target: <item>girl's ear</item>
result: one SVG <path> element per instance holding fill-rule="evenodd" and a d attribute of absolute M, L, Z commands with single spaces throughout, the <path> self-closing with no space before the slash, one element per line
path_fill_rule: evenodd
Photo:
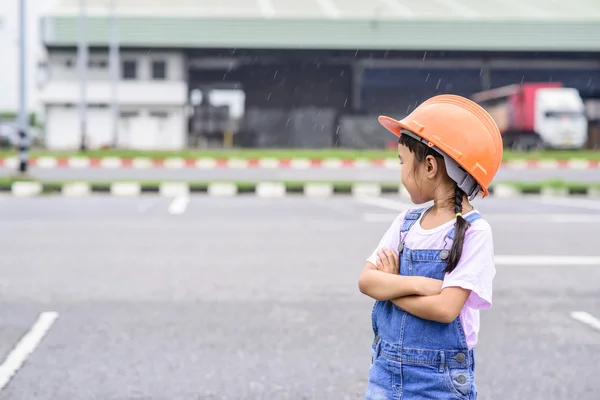
<path fill-rule="evenodd" d="M 438 172 L 440 168 L 440 164 L 438 160 L 433 156 L 428 154 L 425 158 L 424 162 L 425 172 L 426 176 L 431 179 L 435 177 Z"/>

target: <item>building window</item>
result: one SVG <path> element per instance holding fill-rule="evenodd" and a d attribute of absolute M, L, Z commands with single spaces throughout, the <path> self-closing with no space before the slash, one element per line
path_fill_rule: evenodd
<path fill-rule="evenodd" d="M 155 80 L 162 80 L 166 79 L 166 62 L 164 61 L 153 61 L 152 64 L 152 78 Z"/>
<path fill-rule="evenodd" d="M 90 61 L 89 63 L 89 67 L 92 68 L 96 68 L 103 69 L 107 68 L 108 64 L 107 61 L 101 60 L 97 61 Z"/>
<path fill-rule="evenodd" d="M 133 111 L 124 111 L 120 112 L 120 117 L 124 119 L 134 118 L 139 116 L 139 112 Z"/>
<path fill-rule="evenodd" d="M 168 112 L 162 111 L 151 111 L 150 114 L 151 117 L 155 118 L 164 119 L 168 118 Z"/>
<path fill-rule="evenodd" d="M 132 79 L 136 79 L 137 77 L 137 65 L 136 61 L 124 61 L 122 64 L 122 75 L 123 79 L 131 80 Z"/>

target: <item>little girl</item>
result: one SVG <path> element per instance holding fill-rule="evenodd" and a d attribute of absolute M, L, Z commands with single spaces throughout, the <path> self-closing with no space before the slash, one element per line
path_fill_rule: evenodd
<path fill-rule="evenodd" d="M 477 391 L 474 381 L 475 349 L 479 328 L 479 310 L 490 308 L 492 300 L 492 282 L 495 275 L 493 238 L 490 226 L 469 202 L 480 192 L 484 198 L 502 160 L 502 141 L 499 130 L 491 116 L 474 102 L 460 96 L 440 95 L 427 100 L 401 121 L 386 117 L 378 118 L 381 124 L 399 137 L 398 154 L 402 167 L 401 180 L 413 203 L 421 204 L 433 201 L 432 207 L 404 211 L 395 219 L 366 263 L 359 280 L 360 291 L 376 300 L 372 313 L 373 342 L 372 359 L 366 398 L 414 400 L 476 399 Z"/>

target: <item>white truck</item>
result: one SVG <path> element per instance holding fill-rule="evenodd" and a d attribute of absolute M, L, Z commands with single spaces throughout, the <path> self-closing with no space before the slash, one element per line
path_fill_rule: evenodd
<path fill-rule="evenodd" d="M 498 125 L 502 133 L 505 147 L 517 150 L 535 150 L 543 148 L 560 149 L 578 149 L 584 147 L 587 141 L 588 133 L 588 123 L 584 101 L 576 89 L 563 87 L 558 81 L 549 83 L 528 83 L 506 86 L 485 91 L 474 94 L 472 98 L 490 113 Z"/>

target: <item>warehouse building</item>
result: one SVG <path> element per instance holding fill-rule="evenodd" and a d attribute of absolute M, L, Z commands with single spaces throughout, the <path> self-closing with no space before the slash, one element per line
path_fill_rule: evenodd
<path fill-rule="evenodd" d="M 514 1 L 493 2 L 422 0 L 375 0 L 367 3 L 350 0 L 229 0 L 225 1 L 193 0 L 118 0 L 116 9 L 120 55 L 118 146 L 151 149 L 177 149 L 188 146 L 205 146 L 213 140 L 220 144 L 233 133 L 235 143 L 247 146 L 276 147 L 384 146 L 385 135 L 373 135 L 375 117 L 382 112 L 402 117 L 428 96 L 449 92 L 468 96 L 481 90 L 522 82 L 559 82 L 579 90 L 586 100 L 600 97 L 600 6 L 588 1 Z M 59 0 L 56 8 L 43 18 L 42 39 L 47 49 L 46 80 L 42 95 L 46 117 L 46 145 L 51 148 L 70 148 L 78 146 L 80 135 L 78 104 L 80 96 L 76 63 L 78 34 L 78 0 Z M 112 144 L 108 50 L 111 29 L 106 0 L 87 0 L 86 23 L 90 52 L 88 92 L 88 142 L 93 148 Z"/>

